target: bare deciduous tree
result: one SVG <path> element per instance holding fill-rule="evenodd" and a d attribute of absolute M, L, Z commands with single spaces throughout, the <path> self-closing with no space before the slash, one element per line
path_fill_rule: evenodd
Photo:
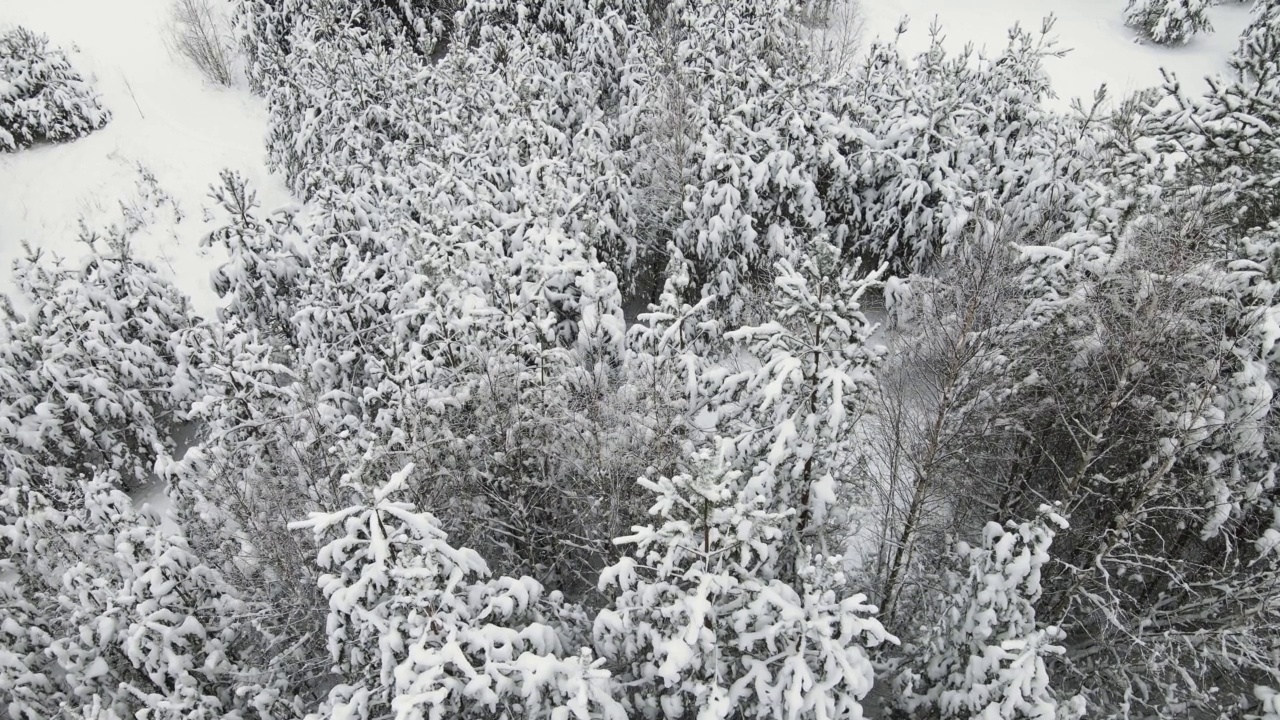
<path fill-rule="evenodd" d="M 211 82 L 228 87 L 233 84 L 236 76 L 236 51 L 229 22 L 226 16 L 213 0 L 175 0 L 171 9 L 165 39 L 171 53 L 185 57 Z"/>
<path fill-rule="evenodd" d="M 815 65 L 829 80 L 847 80 L 862 57 L 866 26 L 866 20 L 859 0 L 806 0 L 799 9 L 799 21 L 808 29 L 809 52 Z"/>
<path fill-rule="evenodd" d="M 1009 453 L 1007 432 L 992 421 L 991 404 L 997 400 L 984 391 L 1005 368 L 990 332 L 1009 318 L 1017 303 L 1013 264 L 1017 256 L 1007 244 L 1008 232 L 994 225 L 984 225 L 943 267 L 912 279 L 912 293 L 894 303 L 893 318 L 902 327 L 889 333 L 887 357 L 867 427 L 866 460 L 878 504 L 871 570 L 878 589 L 877 601 L 885 617 L 894 619 L 904 599 L 908 604 L 933 574 L 919 564 L 931 561 L 929 548 L 945 546 L 944 536 L 965 524 L 965 515 L 984 517 L 982 510 L 959 498 L 1006 462 Z"/>

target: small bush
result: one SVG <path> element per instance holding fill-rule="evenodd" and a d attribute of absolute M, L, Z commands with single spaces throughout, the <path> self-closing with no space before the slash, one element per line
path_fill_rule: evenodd
<path fill-rule="evenodd" d="M 212 0 L 176 0 L 171 10 L 166 40 L 171 52 L 186 58 L 211 82 L 228 87 L 233 85 L 236 75 L 236 53 L 230 24 L 225 15 Z"/>
<path fill-rule="evenodd" d="M 1206 14 L 1211 0 L 1130 0 L 1126 10 L 1125 23 L 1136 29 L 1145 38 L 1160 45 L 1182 45 L 1187 43 L 1194 34 L 1213 30 Z"/>
<path fill-rule="evenodd" d="M 0 151 L 13 151 L 40 142 L 61 142 L 84 136 L 106 124 L 111 116 L 92 87 L 71 66 L 65 53 L 49 46 L 47 37 L 19 27 L 0 34 Z"/>

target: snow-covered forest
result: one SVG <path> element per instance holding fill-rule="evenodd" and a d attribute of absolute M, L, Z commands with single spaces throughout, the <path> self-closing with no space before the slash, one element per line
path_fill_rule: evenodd
<path fill-rule="evenodd" d="M 154 166 L 185 141 L 159 133 L 151 153 L 111 128 L 156 120 L 157 97 L 125 75 L 82 71 L 78 49 L 0 16 L 0 173 L 67 162 L 55 149 L 107 140 L 116 193 L 53 237 L 0 235 L 13 266 L 0 322 L 0 719 L 475 720 L 1041 720 L 1178 718 L 1280 720 L 1280 0 L 1248 2 L 1225 65 L 1134 92 L 1060 99 L 1049 70 L 1063 54 L 1054 19 L 1010 29 L 1003 48 L 958 48 L 924 17 L 872 36 L 865 7 L 826 0 L 176 0 L 156 40 L 224 105 L 242 88 L 264 107 L 266 134 L 235 154 L 265 158 L 269 179 L 245 167 Z M 1113 0 L 1110 17 L 1141 45 L 1185 46 L 1214 31 L 1208 0 Z M 186 242 L 187 261 L 156 260 Z"/>

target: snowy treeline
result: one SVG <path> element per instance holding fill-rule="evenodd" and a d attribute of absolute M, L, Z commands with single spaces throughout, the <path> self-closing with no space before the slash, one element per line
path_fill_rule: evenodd
<path fill-rule="evenodd" d="M 1113 106 L 1104 95 L 1066 115 L 1046 109 L 1052 22 L 1036 33 L 1015 28 L 999 56 L 949 55 L 938 40 L 915 58 L 881 42 L 839 83 L 810 54 L 793 7 L 777 2 L 242 0 L 235 13 L 251 84 L 270 104 L 269 156 L 299 203 L 264 209 L 244 178 L 227 171 L 209 191 L 215 244 L 230 258 L 211 278 L 224 303 L 217 318 L 196 318 L 182 293 L 129 251 L 130 223 L 82 233 L 92 256 L 72 266 L 30 252 L 0 333 L 0 709 L 11 718 L 861 718 L 1275 717 L 1280 680 L 1280 435 L 1274 435 L 1280 327 L 1280 2 L 1259 1 L 1228 75 L 1196 92 L 1177 79 Z M 129 498 L 156 475 L 166 489 L 176 530 Z"/>

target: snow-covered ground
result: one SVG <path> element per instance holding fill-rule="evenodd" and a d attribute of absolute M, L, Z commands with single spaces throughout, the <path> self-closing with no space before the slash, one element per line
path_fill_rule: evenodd
<path fill-rule="evenodd" d="M 1053 14 L 1057 19 L 1054 30 L 1061 48 L 1072 50 L 1065 58 L 1050 61 L 1048 65 L 1060 107 L 1066 108 L 1074 97 L 1090 98 L 1097 87 L 1105 82 L 1110 97 L 1119 98 L 1133 91 L 1161 83 L 1161 66 L 1179 75 L 1186 88 L 1197 91 L 1203 87 L 1200 78 L 1226 69 L 1226 62 L 1250 16 L 1249 3 L 1225 2 L 1209 9 L 1214 32 L 1196 36 L 1185 46 L 1174 48 L 1136 42 L 1134 31 L 1123 25 L 1124 0 L 899 0 L 861 0 L 861 11 L 865 21 L 864 42 L 869 43 L 874 37 L 891 38 L 900 17 L 910 17 L 909 33 L 901 40 L 904 48 L 915 53 L 928 47 L 930 26 L 935 17 L 941 26 L 949 48 L 959 49 L 967 42 L 994 55 L 1006 45 L 1007 31 L 1015 22 L 1032 31 L 1038 30 L 1044 17 Z"/>
<path fill-rule="evenodd" d="M 119 220 L 119 202 L 133 195 L 140 163 L 156 176 L 159 186 L 176 200 L 185 219 L 156 222 L 134 237 L 135 250 L 171 273 L 202 313 L 212 312 L 216 299 L 209 284 L 209 273 L 218 260 L 199 249 L 207 190 L 222 168 L 238 169 L 253 181 L 265 207 L 286 203 L 289 197 L 280 181 L 268 175 L 264 165 L 265 108 L 244 89 L 225 90 L 207 84 L 194 68 L 171 57 L 160 33 L 167 20 L 169 0 L 0 0 L 0 28 L 20 25 L 49 36 L 51 43 L 68 51 L 75 68 L 92 79 L 114 116 L 108 126 L 78 141 L 0 155 L 0 293 L 12 289 L 11 262 L 22 253 L 21 241 L 71 257 L 81 256 L 84 247 L 76 243 L 78 219 L 83 215 L 92 226 Z"/>

